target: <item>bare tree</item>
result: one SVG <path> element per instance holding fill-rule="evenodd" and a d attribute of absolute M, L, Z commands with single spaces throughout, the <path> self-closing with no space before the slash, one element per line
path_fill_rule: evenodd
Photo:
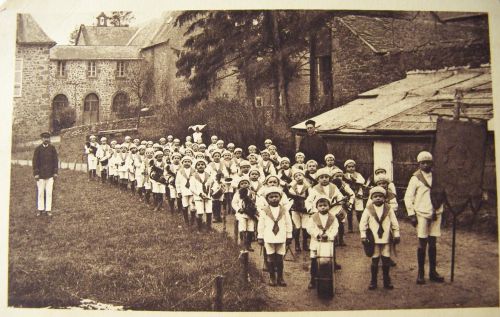
<path fill-rule="evenodd" d="M 145 61 L 141 61 L 139 62 L 130 64 L 127 70 L 127 79 L 125 84 L 134 95 L 137 99 L 137 105 L 131 109 L 137 116 L 139 121 L 141 110 L 145 104 L 146 105 L 150 102 L 155 90 L 153 78 L 154 78 L 154 69 L 152 63 Z"/>

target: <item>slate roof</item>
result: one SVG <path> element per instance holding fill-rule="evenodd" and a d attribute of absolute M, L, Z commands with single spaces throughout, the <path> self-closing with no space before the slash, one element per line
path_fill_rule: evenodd
<path fill-rule="evenodd" d="M 42 29 L 31 15 L 25 13 L 17 14 L 17 23 L 16 42 L 19 44 L 46 44 L 52 46 L 56 44 Z"/>
<path fill-rule="evenodd" d="M 472 69 L 458 69 L 423 72 L 409 72 L 406 78 L 374 89 L 361 94 L 358 99 L 350 102 L 345 105 L 331 110 L 312 118 L 316 123 L 318 132 L 341 133 L 397 133 L 433 132 L 436 128 L 437 115 L 452 116 L 455 89 L 459 88 L 464 91 L 463 105 L 463 116 L 488 120 L 489 129 L 493 130 L 493 116 L 492 85 L 490 67 L 483 67 Z M 297 130 L 305 130 L 305 120 L 291 128 Z"/>
<path fill-rule="evenodd" d="M 78 36 L 76 41 L 76 45 L 83 46 L 112 46 L 127 45 L 127 44 L 134 34 L 138 31 L 138 27 L 120 27 L 108 26 L 106 27 L 90 26 L 81 25 Z"/>
<path fill-rule="evenodd" d="M 50 51 L 50 59 L 55 60 L 130 60 L 141 59 L 140 47 L 136 46 L 85 46 L 63 45 L 56 45 Z"/>
<path fill-rule="evenodd" d="M 363 16 L 350 15 L 338 19 L 344 25 L 376 53 L 387 53 L 403 51 L 411 51 L 428 47 L 439 47 L 454 46 L 461 47 L 476 43 L 483 43 L 488 41 L 488 24 L 480 21 L 476 23 L 442 23 L 429 19 L 418 18 L 414 20 L 408 19 L 376 18 Z M 446 13 L 438 13 L 444 16 Z"/>
<path fill-rule="evenodd" d="M 182 28 L 175 27 L 174 24 L 176 18 L 179 12 L 175 11 L 163 13 L 161 17 L 153 20 L 142 26 L 130 40 L 128 45 L 136 45 L 140 46 L 144 49 L 153 46 L 166 42 L 177 43 L 182 36 L 183 32 L 184 32 Z"/>

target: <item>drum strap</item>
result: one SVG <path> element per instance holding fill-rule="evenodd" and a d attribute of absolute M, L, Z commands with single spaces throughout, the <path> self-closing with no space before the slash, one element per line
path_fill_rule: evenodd
<path fill-rule="evenodd" d="M 366 207 L 371 216 L 376 220 L 379 226 L 379 228 L 377 231 L 379 238 L 382 238 L 382 236 L 384 232 L 382 225 L 383 222 L 387 216 L 389 212 L 389 206 L 386 204 L 384 204 L 383 211 L 381 218 L 379 218 L 375 210 L 375 208 L 371 203 L 370 205 Z"/>
<path fill-rule="evenodd" d="M 320 213 L 315 213 L 312 217 L 313 220 L 317 227 L 325 232 L 330 228 L 333 223 L 335 218 L 329 212 L 328 214 L 327 223 L 326 221 L 325 227 L 323 227 L 319 214 Z"/>
<path fill-rule="evenodd" d="M 431 187 L 423 175 L 421 170 L 419 168 L 413 175 L 421 182 L 427 187 L 430 189 L 432 189 Z M 434 219 L 436 213 L 436 209 L 434 207 L 432 210 L 432 215 L 433 213 L 432 219 Z"/>
<path fill-rule="evenodd" d="M 274 223 L 272 231 L 276 236 L 279 231 L 279 228 L 278 223 L 284 215 L 285 213 L 284 207 L 280 205 L 280 210 L 277 218 L 275 219 L 271 210 L 269 206 L 265 206 L 264 210 L 266 214 Z"/>

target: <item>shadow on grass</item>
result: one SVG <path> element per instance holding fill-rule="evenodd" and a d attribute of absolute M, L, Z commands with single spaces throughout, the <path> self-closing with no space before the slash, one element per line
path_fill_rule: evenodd
<path fill-rule="evenodd" d="M 14 166 L 12 170 L 9 229 L 9 306 L 24 307 L 62 307 L 78 305 L 81 299 L 90 299 L 134 310 L 172 310 L 191 311 L 211 311 L 214 294 L 213 278 L 218 275 L 224 275 L 224 311 L 260 311 L 266 309 L 267 296 L 257 269 L 253 266 L 250 272 L 251 282 L 245 286 L 240 277 L 239 251 L 230 238 L 216 231 L 199 234 L 184 225 L 181 215 L 167 212 L 153 212 L 151 208 L 138 201 L 138 197 L 97 182 L 88 182 L 85 173 L 62 171 L 54 189 L 54 209 L 52 217 L 35 217 L 35 183 L 32 176 L 31 168 Z M 185 302 L 180 302 L 207 284 L 212 283 Z"/>

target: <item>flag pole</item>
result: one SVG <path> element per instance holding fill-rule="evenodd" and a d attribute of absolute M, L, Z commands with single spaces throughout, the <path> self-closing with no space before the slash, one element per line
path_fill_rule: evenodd
<path fill-rule="evenodd" d="M 452 212 L 453 216 L 452 239 L 452 247 L 451 270 L 451 276 L 450 281 L 453 282 L 454 280 L 455 257 L 456 249 L 456 213 L 452 210 L 451 206 L 447 205 Z M 461 89 L 457 89 L 456 88 L 454 101 L 455 103 L 454 107 L 453 120 L 460 121 L 461 103 L 463 96 L 463 92 Z"/>

